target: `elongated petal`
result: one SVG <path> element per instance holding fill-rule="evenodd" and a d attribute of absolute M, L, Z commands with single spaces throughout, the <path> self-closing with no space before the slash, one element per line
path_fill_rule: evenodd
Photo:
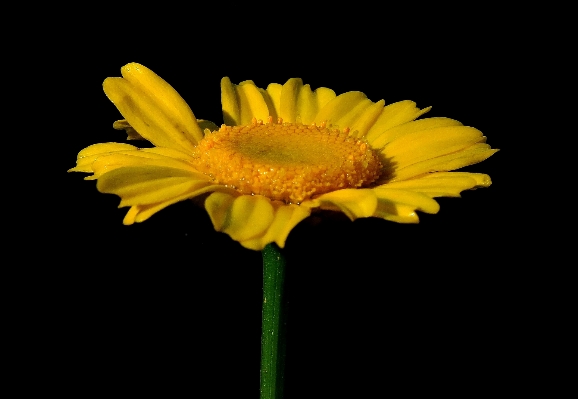
<path fill-rule="evenodd" d="M 484 174 L 461 172 L 440 172 L 427 175 L 421 178 L 394 182 L 386 184 L 385 187 L 392 189 L 410 190 L 424 194 L 430 197 L 459 197 L 462 191 L 472 189 L 478 187 L 488 187 L 491 183 L 490 177 Z"/>
<path fill-rule="evenodd" d="M 485 141 L 485 138 L 480 131 L 472 127 L 460 126 L 452 126 L 432 129 L 410 133 L 398 138 L 385 146 L 381 152 L 385 157 L 393 162 L 397 168 L 402 168 L 409 165 L 426 160 L 457 152 L 479 142 Z"/>
<path fill-rule="evenodd" d="M 274 108 L 274 115 L 272 110 L 270 108 L 271 116 L 277 118 L 280 116 L 281 108 L 280 103 L 281 105 L 281 94 L 283 89 L 283 85 L 276 83 L 272 83 L 267 86 L 266 91 L 269 97 Z"/>
<path fill-rule="evenodd" d="M 371 100 L 366 98 L 356 103 L 351 109 L 338 116 L 333 118 L 331 122 L 332 125 L 338 126 L 342 129 L 345 128 L 349 128 L 353 130 L 352 126 L 366 112 L 368 108 L 371 109 L 374 104 Z M 377 112 L 381 112 L 380 108 Z M 383 108 L 383 103 L 380 107 Z"/>
<path fill-rule="evenodd" d="M 455 126 L 463 126 L 460 122 L 449 118 L 439 117 L 432 118 L 429 118 L 408 122 L 389 129 L 369 143 L 374 148 L 382 148 L 389 143 L 407 134 L 423 131 L 435 128 Z"/>
<path fill-rule="evenodd" d="M 216 231 L 221 231 L 225 226 L 229 214 L 229 210 L 232 206 L 233 202 L 238 195 L 217 192 L 210 195 L 205 201 L 205 207 L 210 217 L 214 227 Z"/>
<path fill-rule="evenodd" d="M 275 210 L 274 219 L 269 227 L 262 236 L 247 240 L 242 241 L 241 243 L 244 247 L 255 250 L 261 250 L 269 243 L 274 242 L 281 248 L 285 247 L 285 242 L 291 230 L 301 221 L 310 215 L 310 209 L 291 204 L 292 205 L 280 205 L 274 206 Z"/>
<path fill-rule="evenodd" d="M 414 177 L 423 175 L 428 173 L 444 171 L 450 171 L 478 163 L 486 159 L 498 151 L 497 149 L 491 149 L 490 146 L 484 143 L 480 143 L 471 146 L 461 151 L 426 160 L 395 170 L 394 174 L 391 181 L 398 181 L 410 179 Z"/>
<path fill-rule="evenodd" d="M 428 213 L 437 213 L 439 210 L 439 204 L 434 200 L 424 194 L 408 190 L 396 189 L 385 187 L 377 187 L 373 190 L 378 200 L 378 204 L 373 216 L 400 223 L 416 223 L 420 221 L 415 211 L 420 211 Z"/>
<path fill-rule="evenodd" d="M 358 115 L 353 119 L 353 118 L 349 121 L 341 121 L 337 123 L 344 124 L 351 129 L 352 134 L 353 134 L 357 137 L 361 138 L 365 137 L 370 129 L 375 123 L 377 119 L 381 114 L 384 107 L 384 100 L 381 100 L 364 109 L 363 112 Z"/>
<path fill-rule="evenodd" d="M 318 124 L 325 122 L 329 125 L 336 124 L 336 121 L 343 118 L 359 105 L 362 103 L 369 105 L 368 101 L 369 101 L 364 93 L 356 91 L 353 91 L 344 93 L 336 97 L 327 103 L 319 112 L 315 118 L 314 122 Z M 340 126 L 340 128 L 344 128 L 348 126 Z"/>
<path fill-rule="evenodd" d="M 322 87 L 318 88 L 313 92 L 309 85 L 303 85 L 302 79 L 296 78 L 291 78 L 282 87 L 280 95 L 279 105 L 280 109 L 279 115 L 284 122 L 310 124 L 314 121 L 316 116 L 321 108 L 328 102 L 335 97 L 334 91 L 330 89 Z"/>
<path fill-rule="evenodd" d="M 243 125 L 247 125 L 251 123 L 252 118 L 263 120 L 267 120 L 269 113 L 269 109 L 261 91 L 255 85 L 252 81 L 245 81 L 237 85 L 232 84 L 229 78 L 226 77 L 221 80 L 221 98 L 223 113 L 225 124 L 234 126 Z"/>
<path fill-rule="evenodd" d="M 91 145 L 80 151 L 77 157 L 77 165 L 73 168 L 69 169 L 68 172 L 76 172 L 93 173 L 91 165 L 98 157 L 104 154 L 109 154 L 122 151 L 135 151 L 139 148 L 128 144 L 110 142 L 112 143 L 102 143 Z"/>
<path fill-rule="evenodd" d="M 127 65 L 121 69 L 124 78 L 107 78 L 103 84 L 104 91 L 108 97 L 116 106 L 131 126 L 142 136 L 157 146 L 173 148 L 188 151 L 203 137 L 202 132 L 197 123 L 194 115 L 186 103 L 174 89 L 164 80 L 144 66 L 132 63 Z"/>
<path fill-rule="evenodd" d="M 275 122 L 278 120 L 278 107 L 276 107 L 274 100 L 269 91 L 265 90 L 266 89 L 259 88 L 259 90 L 268 108 L 269 112 L 269 116 L 271 116 Z"/>
<path fill-rule="evenodd" d="M 263 234 L 269 227 L 273 221 L 274 217 L 274 211 L 271 202 L 268 198 L 259 195 L 251 196 L 243 195 L 235 197 L 230 194 L 217 192 L 210 195 L 205 202 L 205 207 L 210 216 L 216 230 L 225 232 L 235 240 L 240 242 L 254 238 Z"/>
<path fill-rule="evenodd" d="M 292 78 L 285 83 L 282 88 L 280 102 L 280 112 L 279 116 L 283 119 L 284 122 L 295 123 L 297 115 L 297 101 L 298 95 L 300 91 L 303 86 L 303 81 L 299 78 Z"/>
<path fill-rule="evenodd" d="M 241 117 L 239 101 L 238 101 L 235 88 L 231 80 L 227 77 L 223 77 L 221 81 L 221 100 L 223 116 L 225 124 L 231 126 L 236 126 L 240 125 L 241 121 Z"/>
<path fill-rule="evenodd" d="M 343 189 L 324 194 L 309 202 L 301 205 L 308 207 L 318 207 L 322 209 L 335 210 L 341 211 L 352 220 L 359 218 L 372 216 L 375 211 L 377 204 L 377 198 L 373 189 Z"/>
<path fill-rule="evenodd" d="M 126 167 L 131 167 L 152 166 L 162 168 L 166 168 L 185 171 L 193 180 L 210 180 L 207 176 L 198 172 L 189 163 L 156 152 L 139 150 L 130 152 L 118 152 L 99 156 L 92 164 L 92 168 L 94 172 L 93 178 L 98 178 L 102 175 L 115 169 Z"/>
<path fill-rule="evenodd" d="M 189 191 L 184 194 L 159 202 L 151 204 L 132 205 L 124 219 L 122 224 L 129 225 L 142 222 L 146 220 L 156 213 L 168 206 L 181 201 L 196 197 L 203 194 L 216 191 L 225 192 L 230 192 L 234 191 L 221 185 L 206 185 L 195 190 Z"/>
<path fill-rule="evenodd" d="M 168 200 L 211 184 L 207 179 L 195 179 L 196 175 L 186 170 L 152 165 L 143 165 L 141 166 L 127 166 L 114 169 L 101 175 L 98 180 L 97 189 L 102 192 L 115 194 L 122 198 L 120 207 L 125 206 L 156 203 Z"/>
<path fill-rule="evenodd" d="M 367 141 L 371 143 L 382 134 L 393 127 L 412 121 L 423 114 L 429 111 L 431 107 L 420 110 L 413 101 L 406 100 L 387 105 L 383 110 L 381 114 L 377 119 L 375 123 L 369 130 L 366 136 Z"/>

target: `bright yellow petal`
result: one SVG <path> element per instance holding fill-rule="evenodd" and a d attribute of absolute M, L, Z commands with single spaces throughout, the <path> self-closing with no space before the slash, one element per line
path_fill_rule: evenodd
<path fill-rule="evenodd" d="M 240 106 L 241 120 L 241 125 L 249 125 L 254 117 L 258 120 L 266 121 L 269 116 L 269 110 L 262 94 L 252 81 L 245 81 L 235 86 L 235 87 Z"/>
<path fill-rule="evenodd" d="M 352 133 L 356 137 L 360 138 L 365 137 L 369 130 L 375 123 L 377 119 L 381 114 L 384 107 L 384 99 L 372 104 L 368 107 L 363 110 L 363 112 L 356 116 L 354 120 L 353 118 L 349 121 L 339 121 L 338 124 L 342 125 L 343 123 L 347 127 L 349 127 Z"/>
<path fill-rule="evenodd" d="M 140 135 L 158 146 L 190 151 L 203 135 L 194 115 L 182 97 L 164 80 L 144 66 L 132 63 L 125 66 L 121 69 L 124 78 L 107 78 L 102 85 L 106 95 L 116 106 L 128 122 Z"/>
<path fill-rule="evenodd" d="M 310 209 L 291 204 L 292 205 L 280 205 L 274 206 L 275 210 L 274 219 L 270 226 L 262 236 L 247 240 L 242 241 L 241 243 L 244 247 L 255 250 L 262 250 L 264 246 L 274 241 L 278 246 L 282 248 L 285 246 L 285 242 L 291 230 L 301 221 L 309 216 L 311 212 Z"/>
<path fill-rule="evenodd" d="M 454 170 L 478 163 L 486 159 L 498 151 L 497 149 L 491 149 L 490 146 L 484 143 L 475 144 L 461 151 L 426 160 L 412 164 L 400 169 L 396 169 L 392 177 L 391 182 L 405 180 L 433 172 L 448 171 Z"/>
<path fill-rule="evenodd" d="M 373 189 L 378 200 L 378 204 L 373 216 L 400 223 L 417 223 L 419 219 L 416 213 L 417 210 L 427 213 L 437 213 L 439 210 L 439 204 L 434 200 L 424 194 L 408 190 L 396 189 L 381 186 Z"/>
<path fill-rule="evenodd" d="M 366 113 L 368 109 L 371 110 L 376 111 L 373 106 L 376 105 L 370 100 L 366 98 L 356 103 L 357 104 L 350 109 L 346 111 L 342 114 L 333 118 L 330 124 L 337 126 L 342 129 L 345 128 L 350 128 L 351 131 L 355 129 L 351 127 Z M 382 109 L 378 109 L 377 112 L 380 113 Z M 383 102 L 379 105 L 383 108 Z"/>
<path fill-rule="evenodd" d="M 366 136 L 367 141 L 371 143 L 378 137 L 386 131 L 394 127 L 413 120 L 425 113 L 429 111 L 431 107 L 420 110 L 413 101 L 406 100 L 387 105 L 383 110 L 381 114 L 373 125 L 369 130 Z"/>
<path fill-rule="evenodd" d="M 291 78 L 281 88 L 279 103 L 280 110 L 279 115 L 284 122 L 310 124 L 314 121 L 316 116 L 321 108 L 328 102 L 335 97 L 334 91 L 330 89 L 321 87 L 313 91 L 308 84 L 305 86 L 300 78 Z"/>
<path fill-rule="evenodd" d="M 452 126 L 432 129 L 410 133 L 396 139 L 388 144 L 382 149 L 381 153 L 399 169 L 415 163 L 457 152 L 467 148 L 474 144 L 485 141 L 485 138 L 481 132 L 475 128 L 463 126 Z"/>
<path fill-rule="evenodd" d="M 77 157 L 77 165 L 73 168 L 69 169 L 68 172 L 76 172 L 93 173 L 91 165 L 98 157 L 104 154 L 109 154 L 122 151 L 135 151 L 139 148 L 128 144 L 120 143 L 114 143 L 102 143 L 91 145 L 80 151 Z"/>
<path fill-rule="evenodd" d="M 238 85 L 232 84 L 229 78 L 226 77 L 221 80 L 221 99 L 224 119 L 226 124 L 232 126 L 246 125 L 250 124 L 253 118 L 264 121 L 269 117 L 269 109 L 267 104 L 260 89 L 250 80 L 242 82 Z"/>
<path fill-rule="evenodd" d="M 133 167 L 150 166 L 180 170 L 184 170 L 193 180 L 210 180 L 207 176 L 198 172 L 187 162 L 164 155 L 155 151 L 148 151 L 138 150 L 127 152 L 118 152 L 99 156 L 91 165 L 94 175 L 91 179 L 98 178 L 103 174 L 122 167 Z"/>
<path fill-rule="evenodd" d="M 196 197 L 203 194 L 211 192 L 229 192 L 234 191 L 221 185 L 208 185 L 192 191 L 191 191 L 179 196 L 174 197 L 164 201 L 152 204 L 136 205 L 131 206 L 124 219 L 122 224 L 129 225 L 142 222 L 146 220 L 156 213 L 170 205 L 185 200 Z"/>
<path fill-rule="evenodd" d="M 421 193 L 431 197 L 459 197 L 462 191 L 480 187 L 487 187 L 491 184 L 491 180 L 488 175 L 476 173 L 458 172 L 441 172 L 430 174 L 420 178 L 409 180 L 393 182 L 385 185 L 386 188 L 409 190 Z"/>
<path fill-rule="evenodd" d="M 303 86 L 303 81 L 299 78 L 292 78 L 285 83 L 282 88 L 280 100 L 280 112 L 279 116 L 283 119 L 284 122 L 292 123 L 296 123 L 297 111 L 297 101 L 298 95 L 300 91 Z"/>
<path fill-rule="evenodd" d="M 393 203 L 386 201 L 378 201 L 378 205 L 375 212 L 373 216 L 386 220 L 398 223 L 407 223 L 405 224 L 414 223 L 412 224 L 419 223 L 419 218 L 414 207 L 406 205 Z"/>
<path fill-rule="evenodd" d="M 358 106 L 364 107 L 365 106 L 369 106 L 371 102 L 364 93 L 356 91 L 352 91 L 350 92 L 344 93 L 334 98 L 321 108 L 314 121 L 315 123 L 320 124 L 326 122 L 328 126 L 336 124 L 338 120 L 343 118 Z M 341 129 L 349 126 L 339 126 Z"/>
<path fill-rule="evenodd" d="M 302 204 L 304 207 L 318 207 L 322 209 L 333 210 L 339 210 L 352 220 L 363 217 L 371 217 L 375 211 L 377 204 L 377 197 L 372 189 L 344 189 L 327 193 L 320 196 L 315 199 Z"/>
<path fill-rule="evenodd" d="M 148 165 L 141 166 L 126 166 L 118 168 L 103 174 L 98 179 L 97 188 L 100 192 L 116 194 L 122 199 L 120 206 L 127 206 L 162 202 L 212 184 L 206 179 L 199 180 L 195 179 L 196 175 L 186 170 L 173 168 Z"/>
<path fill-rule="evenodd" d="M 252 196 L 246 195 L 242 195 L 235 198 L 233 195 L 224 193 L 213 193 L 205 200 L 205 207 L 210 216 L 216 230 L 225 232 L 235 240 L 240 242 L 254 238 L 264 233 L 273 221 L 274 217 L 273 206 L 268 198 L 258 195 Z"/>
<path fill-rule="evenodd" d="M 374 148 L 382 148 L 389 143 L 407 134 L 423 131 L 435 128 L 455 126 L 463 126 L 460 122 L 449 118 L 439 117 L 433 117 L 405 123 L 389 129 L 370 142 L 370 145 Z"/>
<path fill-rule="evenodd" d="M 223 77 L 221 81 L 221 100 L 224 123 L 229 126 L 237 126 L 241 124 L 241 119 L 240 106 L 237 97 L 235 88 L 231 80 L 227 77 Z"/>

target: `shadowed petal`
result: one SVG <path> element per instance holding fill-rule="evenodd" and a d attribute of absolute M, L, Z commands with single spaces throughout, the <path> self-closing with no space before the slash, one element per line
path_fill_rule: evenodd
<path fill-rule="evenodd" d="M 366 136 L 366 140 L 371 144 L 375 139 L 388 130 L 396 126 L 412 121 L 423 114 L 429 111 L 431 107 L 426 108 L 421 110 L 416 107 L 416 102 L 405 100 L 385 106 L 381 114 L 377 119 L 374 125 L 369 130 Z"/>
<path fill-rule="evenodd" d="M 359 218 L 372 216 L 375 211 L 377 204 L 377 197 L 372 189 L 342 189 L 324 194 L 313 200 L 305 202 L 301 205 L 307 207 L 318 207 L 322 209 L 333 210 L 338 210 L 342 212 L 352 220 Z"/>
<path fill-rule="evenodd" d="M 255 250 L 262 250 L 264 246 L 274 241 L 280 248 L 284 248 L 286 240 L 291 230 L 301 221 L 310 215 L 310 210 L 306 208 L 295 205 L 289 205 L 279 204 L 274 206 L 275 210 L 274 219 L 269 227 L 262 236 L 247 240 L 242 241 L 241 243 L 244 247 Z"/>
<path fill-rule="evenodd" d="M 396 189 L 387 187 L 376 187 L 374 191 L 378 199 L 378 204 L 373 216 L 401 223 L 417 223 L 419 220 L 416 211 L 421 211 L 427 213 L 437 213 L 439 210 L 439 204 L 428 196 L 421 193 L 407 190 Z"/>
<path fill-rule="evenodd" d="M 91 165 L 98 157 L 104 154 L 110 154 L 115 152 L 128 151 L 138 151 L 137 147 L 128 144 L 120 143 L 99 143 L 87 147 L 80 151 L 77 157 L 77 163 L 75 167 L 68 170 L 68 172 L 76 172 L 93 173 Z"/>
<path fill-rule="evenodd" d="M 217 231 L 221 231 L 229 235 L 235 240 L 240 242 L 254 238 L 264 233 L 272 223 L 274 218 L 274 211 L 271 202 L 268 198 L 259 195 L 251 196 L 243 195 L 235 197 L 234 195 L 219 192 L 215 192 L 208 197 L 205 201 L 205 207 L 210 216 L 214 226 Z"/>
<path fill-rule="evenodd" d="M 434 172 L 447 171 L 455 170 L 460 168 L 478 163 L 486 159 L 498 151 L 497 149 L 491 149 L 489 145 L 484 143 L 479 143 L 457 152 L 418 162 L 395 170 L 394 175 L 391 181 L 406 180 L 415 177 Z"/>
<path fill-rule="evenodd" d="M 187 104 L 169 84 L 149 69 L 139 64 L 132 63 L 124 66 L 121 70 L 123 78 L 107 78 L 102 85 L 106 95 L 116 106 L 132 128 L 140 135 L 157 146 L 173 148 L 186 151 L 190 151 L 203 135 L 194 115 Z"/>
<path fill-rule="evenodd" d="M 490 177 L 485 174 L 461 172 L 439 172 L 426 175 L 418 179 L 392 182 L 386 185 L 387 188 L 409 190 L 421 193 L 431 197 L 460 197 L 460 193 L 465 190 L 468 190 L 479 187 L 488 187 L 491 183 Z"/>
<path fill-rule="evenodd" d="M 221 90 L 222 106 L 225 124 L 232 126 L 249 125 L 253 117 L 265 121 L 270 115 L 268 106 L 260 91 L 251 80 L 242 82 L 238 85 L 231 84 L 230 78 L 226 77 L 221 80 Z"/>
<path fill-rule="evenodd" d="M 373 148 L 381 148 L 393 141 L 407 134 L 441 127 L 458 126 L 462 126 L 462 123 L 449 118 L 439 117 L 435 117 L 433 118 L 429 118 L 408 122 L 394 127 L 385 131 L 371 142 L 370 143 Z"/>

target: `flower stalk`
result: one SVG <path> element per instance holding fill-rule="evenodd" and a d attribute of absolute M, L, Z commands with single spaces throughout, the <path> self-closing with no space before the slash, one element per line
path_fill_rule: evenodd
<path fill-rule="evenodd" d="M 285 338 L 284 301 L 284 286 L 286 261 L 280 249 L 274 242 L 265 246 L 262 251 L 263 261 L 263 300 L 262 315 L 261 368 L 260 399 L 282 399 L 283 393 L 285 350 Z"/>

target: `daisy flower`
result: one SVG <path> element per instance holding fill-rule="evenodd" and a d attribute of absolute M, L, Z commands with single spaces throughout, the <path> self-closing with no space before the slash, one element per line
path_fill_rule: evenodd
<path fill-rule="evenodd" d="M 125 118 L 114 123 L 114 128 L 127 130 L 129 139 L 146 139 L 155 147 L 141 148 L 125 143 L 102 143 L 89 146 L 78 153 L 77 165 L 68 171 L 92 173 L 87 179 L 96 179 L 99 192 L 116 194 L 121 198 L 120 207 L 129 207 L 123 224 L 143 222 L 160 210 L 179 201 L 195 198 L 202 200 L 216 230 L 226 233 L 247 248 L 258 250 L 273 242 L 282 248 L 291 230 L 301 221 L 317 210 L 330 210 L 345 213 L 350 219 L 374 217 L 401 223 L 418 223 L 417 211 L 434 214 L 440 209 L 435 197 L 458 197 L 462 191 L 491 185 L 490 177 L 485 174 L 452 171 L 483 161 L 497 151 L 485 143 L 486 137 L 478 130 L 452 119 L 439 117 L 415 120 L 432 108 L 419 109 L 413 101 L 402 101 L 387 105 L 382 101 L 372 102 L 362 92 L 354 91 L 338 95 L 331 89 L 322 87 L 313 90 L 299 78 L 289 79 L 285 84 L 271 83 L 264 90 L 249 80 L 234 85 L 227 76 L 220 81 L 224 124 L 219 127 L 211 122 L 198 119 L 180 95 L 166 81 L 141 64 L 129 63 L 121 69 L 123 78 L 106 78 L 103 90 Z"/>

